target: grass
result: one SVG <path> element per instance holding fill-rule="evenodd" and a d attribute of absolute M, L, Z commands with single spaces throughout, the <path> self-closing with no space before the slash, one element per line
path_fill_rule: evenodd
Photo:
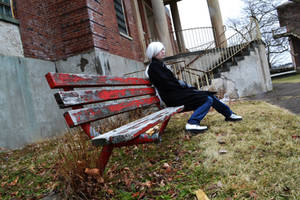
<path fill-rule="evenodd" d="M 26 147 L 21 150 L 0 153 L 0 199 L 39 199 L 52 192 L 60 193 L 64 199 L 110 199 L 114 200 L 155 199 L 196 199 L 194 192 L 199 189 L 203 190 L 210 199 L 222 200 L 227 199 L 271 199 L 275 200 L 300 199 L 300 122 L 300 117 L 280 108 L 262 101 L 239 101 L 231 104 L 232 109 L 244 117 L 243 121 L 235 123 L 231 122 L 225 122 L 223 117 L 214 111 L 210 111 L 202 123 L 209 126 L 209 130 L 203 134 L 191 137 L 184 132 L 184 125 L 190 113 L 184 113 L 176 115 L 172 118 L 166 130 L 161 143 L 126 147 L 114 150 L 113 154 L 104 176 L 89 175 L 84 172 L 86 168 L 94 168 L 99 150 L 91 146 L 87 139 L 76 132 L 74 137 L 69 136 Z M 225 149 L 227 153 L 219 153 Z"/>
<path fill-rule="evenodd" d="M 285 77 L 281 77 L 272 79 L 272 82 L 275 83 L 300 83 L 300 74 L 295 74 L 297 75 L 292 75 Z"/>

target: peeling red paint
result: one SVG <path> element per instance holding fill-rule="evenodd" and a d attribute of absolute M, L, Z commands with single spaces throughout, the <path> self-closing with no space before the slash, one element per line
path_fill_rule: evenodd
<path fill-rule="evenodd" d="M 141 96 L 146 95 L 153 95 L 155 94 L 155 90 L 150 87 L 146 87 L 148 88 L 132 88 L 128 89 L 106 90 L 81 90 L 65 92 L 61 91 L 57 93 L 56 98 L 57 101 L 65 107 L 76 105 L 80 105 L 93 103 L 111 100 Z"/>
<path fill-rule="evenodd" d="M 106 106 L 97 106 L 89 108 L 84 108 L 76 110 L 71 110 L 67 112 L 70 116 L 71 119 L 73 119 L 74 126 L 80 125 L 80 124 L 105 118 L 114 115 L 124 112 L 130 111 L 139 108 L 147 106 L 154 104 L 156 104 L 160 100 L 156 97 L 151 97 L 139 100 L 134 100 L 129 102 L 125 102 L 117 104 L 114 104 Z"/>
<path fill-rule="evenodd" d="M 96 75 L 76 74 L 72 74 L 60 73 L 48 72 L 50 73 L 46 74 L 46 78 L 48 81 L 50 87 L 53 88 L 74 87 L 78 87 L 99 86 L 118 86 L 137 85 L 150 85 L 151 83 L 147 80 L 140 78 L 130 78 L 116 77 L 100 76 Z"/>
<path fill-rule="evenodd" d="M 104 134 L 100 134 L 91 126 L 91 122 L 112 116 L 117 114 L 134 110 L 155 104 L 159 106 L 159 99 L 155 94 L 155 90 L 149 86 L 150 84 L 149 80 L 138 78 L 130 78 L 99 76 L 94 75 L 55 73 L 51 72 L 45 75 L 50 88 L 61 88 L 65 91 L 59 91 L 55 96 L 58 103 L 61 107 L 66 107 L 71 106 L 72 110 L 67 111 L 64 115 L 67 124 L 71 127 L 80 125 L 83 130 L 92 140 L 93 144 L 98 145 L 104 145 L 97 165 L 102 174 L 114 147 L 118 147 L 159 141 L 159 134 L 163 132 L 171 116 L 183 110 L 183 106 L 171 108 L 166 108 L 140 119 L 126 125 L 113 130 Z M 143 133 L 159 123 L 163 123 L 159 133 L 152 137 Z M 113 86 L 135 86 L 138 85 L 144 85 L 144 88 L 133 88 L 113 89 Z M 74 88 L 87 87 L 95 87 L 96 85 L 100 89 L 84 90 L 73 90 Z M 126 101 L 116 103 L 112 101 L 126 98 Z M 84 108 L 83 105 L 97 103 L 91 107 Z M 144 95 L 148 96 L 141 99 L 132 98 Z M 100 87 L 109 87 L 112 89 L 103 89 Z M 105 105 L 100 103 L 105 101 Z"/>

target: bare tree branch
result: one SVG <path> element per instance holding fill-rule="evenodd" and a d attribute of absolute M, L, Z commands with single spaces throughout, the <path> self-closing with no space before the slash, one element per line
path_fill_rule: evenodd
<path fill-rule="evenodd" d="M 285 60 L 281 57 L 286 57 L 290 50 L 288 38 L 284 38 L 274 39 L 272 30 L 278 29 L 280 27 L 279 24 L 278 16 L 277 12 L 277 8 L 283 0 L 242 0 L 245 6 L 242 13 L 243 17 L 239 18 L 239 22 L 237 19 L 230 19 L 228 22 L 228 27 L 238 32 L 244 25 L 249 23 L 249 18 L 254 17 L 258 21 L 262 37 L 262 39 L 266 45 L 266 51 L 268 60 L 270 67 L 273 65 L 277 65 Z"/>

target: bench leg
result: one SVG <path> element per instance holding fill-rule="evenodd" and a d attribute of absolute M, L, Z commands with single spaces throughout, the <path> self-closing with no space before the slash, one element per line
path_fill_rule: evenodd
<path fill-rule="evenodd" d="M 165 129 L 168 124 L 168 123 L 170 119 L 170 117 L 168 117 L 162 124 L 160 128 L 159 134 L 161 135 Z"/>
<path fill-rule="evenodd" d="M 97 167 L 99 168 L 101 176 L 102 174 L 103 176 L 103 173 L 110 157 L 113 149 L 113 146 L 111 145 L 107 145 L 109 146 L 104 146 L 102 149 L 99 160 L 98 159 Z"/>
<path fill-rule="evenodd" d="M 91 123 L 84 123 L 86 124 L 82 124 L 81 126 L 84 131 L 88 136 L 90 139 L 94 138 L 94 137 L 99 135 L 100 133 L 97 132 L 90 124 Z"/>

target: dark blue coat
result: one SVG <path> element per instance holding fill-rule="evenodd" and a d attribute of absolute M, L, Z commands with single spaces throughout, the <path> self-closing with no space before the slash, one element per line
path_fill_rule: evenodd
<path fill-rule="evenodd" d="M 158 91 L 160 96 L 165 103 L 168 107 L 184 105 L 185 107 L 184 111 L 193 110 L 204 104 L 207 99 L 207 97 L 214 94 L 213 92 L 196 90 L 195 88 L 191 88 L 182 86 L 175 77 L 173 73 L 165 66 L 163 62 L 157 59 L 153 58 L 151 64 L 149 65 L 148 72 L 149 78 L 152 84 L 156 87 Z"/>

